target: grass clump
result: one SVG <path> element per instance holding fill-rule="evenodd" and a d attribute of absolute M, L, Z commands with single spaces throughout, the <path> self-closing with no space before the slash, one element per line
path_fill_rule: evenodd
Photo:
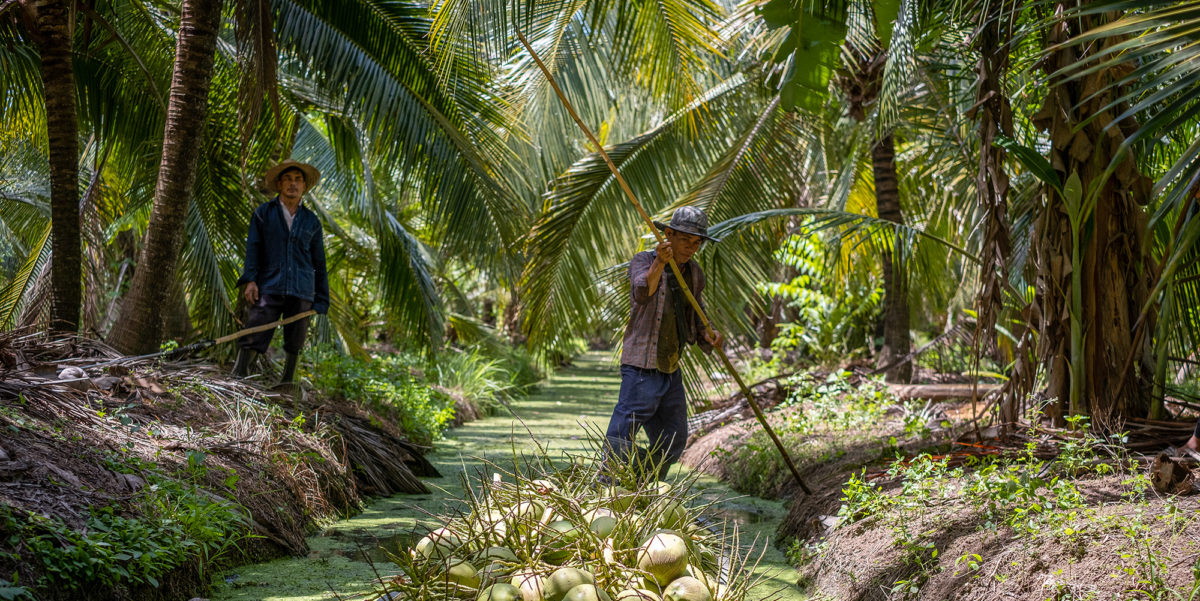
<path fill-rule="evenodd" d="M 1089 431 L 1085 418 L 1073 418 L 1068 431 L 1042 432 L 1035 426 L 1016 435 L 1030 441 L 1022 447 L 979 455 L 935 455 L 923 453 L 906 460 L 896 459 L 885 474 L 853 473 L 843 488 L 837 526 L 823 543 L 798 543 L 791 558 L 813 565 L 816 574 L 840 552 L 840 541 L 889 533 L 893 559 L 855 567 L 872 571 L 868 580 L 900 599 L 926 595 L 924 588 L 938 578 L 940 592 L 985 578 L 981 586 L 998 586 L 1010 580 L 1027 581 L 1014 587 L 1028 586 L 1031 574 L 1045 570 L 1048 598 L 1117 598 L 1190 599 L 1200 590 L 1200 563 L 1187 575 L 1181 577 L 1179 552 L 1197 525 L 1195 513 L 1179 508 L 1180 498 L 1154 495 L 1140 464 Z M 1072 581 L 1071 575 L 1097 569 L 1070 567 L 1085 562 L 1090 566 L 1100 565 L 1110 579 Z M 821 549 L 815 553 L 803 554 L 800 549 Z"/>

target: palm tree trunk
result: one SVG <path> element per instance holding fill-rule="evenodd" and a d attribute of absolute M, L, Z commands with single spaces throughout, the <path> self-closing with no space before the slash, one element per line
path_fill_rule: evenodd
<path fill-rule="evenodd" d="M 1150 267 L 1145 241 L 1147 218 L 1144 207 L 1150 197 L 1151 181 L 1141 174 L 1132 155 L 1126 155 L 1096 194 L 1094 208 L 1084 216 L 1083 236 L 1074 255 L 1068 204 L 1054 191 L 1047 191 L 1047 209 L 1040 215 L 1034 250 L 1038 273 L 1036 299 L 1040 340 L 1039 357 L 1048 373 L 1048 397 L 1080 400 L 1073 412 L 1090 414 L 1096 427 L 1119 427 L 1124 417 L 1145 415 L 1149 405 L 1154 360 L 1150 345 L 1155 320 L 1152 314 L 1138 328 L 1134 325 L 1149 295 Z M 1107 128 L 1128 107 L 1114 101 L 1122 91 L 1113 83 L 1127 76 L 1131 66 L 1118 66 L 1068 81 L 1052 76 L 1050 91 L 1043 108 L 1034 118 L 1035 125 L 1048 132 L 1051 143 L 1050 161 L 1063 182 L 1074 173 L 1084 183 L 1085 197 L 1092 182 L 1100 182 L 1106 167 L 1138 124 L 1129 118 Z M 1048 75 L 1102 53 L 1121 40 L 1110 38 L 1084 46 L 1067 44 L 1071 37 L 1107 22 L 1107 15 L 1095 14 L 1058 21 L 1046 39 L 1053 50 L 1041 65 Z M 1071 341 L 1072 279 L 1080 284 L 1082 301 L 1078 311 L 1084 335 Z M 1081 373 L 1071 373 L 1071 357 L 1078 357 Z M 1081 267 L 1077 278 L 1071 275 L 1072 258 Z"/>
<path fill-rule="evenodd" d="M 175 278 L 186 218 L 196 174 L 197 154 L 207 114 L 207 102 L 223 0 L 185 0 L 183 6 L 158 179 L 145 241 L 119 318 L 108 340 L 115 348 L 130 354 L 155 351 L 161 341 L 162 329 L 161 309 L 166 303 Z"/>
<path fill-rule="evenodd" d="M 882 266 L 885 290 L 884 307 L 884 343 L 879 360 L 881 365 L 887 365 L 910 353 L 911 346 L 908 299 L 907 274 L 897 242 L 899 235 L 895 234 L 890 248 L 885 248 L 882 258 Z M 893 136 L 889 134 L 877 142 L 872 151 L 877 213 L 880 218 L 898 224 L 904 224 L 898 190 Z M 890 382 L 910 382 L 912 375 L 912 363 L 907 361 L 886 371 L 885 379 Z"/>
<path fill-rule="evenodd" d="M 64 0 L 35 0 L 29 4 L 36 15 L 36 37 L 39 49 L 46 110 L 50 168 L 52 255 L 51 274 L 51 329 L 72 332 L 79 330 L 82 273 L 81 266 L 80 213 L 78 191 L 78 162 L 79 158 L 76 95 L 72 61 L 72 34 L 71 12 Z"/>

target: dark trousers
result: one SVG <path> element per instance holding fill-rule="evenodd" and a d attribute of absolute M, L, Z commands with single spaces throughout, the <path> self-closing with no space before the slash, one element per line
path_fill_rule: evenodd
<path fill-rule="evenodd" d="M 261 294 L 258 302 L 250 307 L 246 328 L 267 324 L 308 310 L 312 308 L 312 302 L 291 296 Z M 287 353 L 298 354 L 305 342 L 309 319 L 306 317 L 283 326 L 284 348 Z M 244 336 L 239 341 L 239 347 L 263 353 L 267 351 L 276 329 L 269 330 Z"/>
<path fill-rule="evenodd" d="M 681 457 L 687 442 L 687 408 L 681 370 L 668 374 L 652 369 L 644 369 L 628 365 L 621 365 L 622 381 L 618 400 L 606 432 L 606 438 L 614 453 L 622 460 L 626 460 L 634 446 L 633 442 L 638 430 L 644 428 L 651 445 L 651 451 L 661 463 L 658 478 L 665 477 L 668 468 Z"/>

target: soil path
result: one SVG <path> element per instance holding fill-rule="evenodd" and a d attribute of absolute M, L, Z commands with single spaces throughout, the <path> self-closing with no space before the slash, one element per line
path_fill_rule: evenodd
<path fill-rule="evenodd" d="M 565 453 L 581 455 L 590 453 L 593 446 L 586 437 L 588 431 L 603 432 L 614 404 L 621 377 L 607 354 L 594 353 L 581 357 L 574 367 L 557 372 L 538 391 L 512 408 L 521 422 L 506 414 L 470 423 L 450 431 L 428 457 L 443 477 L 423 480 L 433 492 L 427 495 L 401 495 L 372 501 L 360 515 L 328 524 L 321 532 L 309 538 L 310 554 L 301 558 L 288 558 L 235 568 L 215 575 L 211 601 L 311 601 L 368 599 L 377 572 L 385 578 L 399 571 L 387 559 L 387 550 L 394 552 L 411 545 L 411 532 L 437 526 L 429 516 L 455 508 L 464 494 L 460 477 L 465 473 L 474 477 L 482 467 L 480 456 L 502 465 L 515 451 L 529 453 L 535 440 L 548 449 L 551 457 Z M 787 512 L 779 502 L 739 496 L 717 481 L 705 476 L 697 484 L 705 498 L 721 498 L 715 518 L 738 522 L 742 540 L 755 557 L 763 555 L 756 571 L 763 577 L 748 599 L 798 600 L 805 598 L 795 586 L 797 575 L 773 544 L 776 528 Z"/>

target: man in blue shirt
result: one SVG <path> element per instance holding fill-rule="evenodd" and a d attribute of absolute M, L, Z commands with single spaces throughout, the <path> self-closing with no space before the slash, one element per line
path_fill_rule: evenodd
<path fill-rule="evenodd" d="M 316 214 L 301 203 L 303 195 L 318 184 L 320 173 L 313 166 L 288 159 L 268 170 L 264 176 L 265 186 L 278 196 L 260 205 L 252 214 L 247 239 L 244 271 L 237 285 L 244 285 L 243 296 L 250 306 L 246 328 L 266 324 L 312 309 L 322 315 L 329 310 L 329 294 L 322 226 Z M 289 383 L 293 380 L 299 353 L 305 341 L 308 323 L 307 317 L 283 326 L 286 361 L 281 383 Z M 272 330 L 241 337 L 234 375 L 245 377 L 256 354 L 265 353 L 274 334 Z"/>

